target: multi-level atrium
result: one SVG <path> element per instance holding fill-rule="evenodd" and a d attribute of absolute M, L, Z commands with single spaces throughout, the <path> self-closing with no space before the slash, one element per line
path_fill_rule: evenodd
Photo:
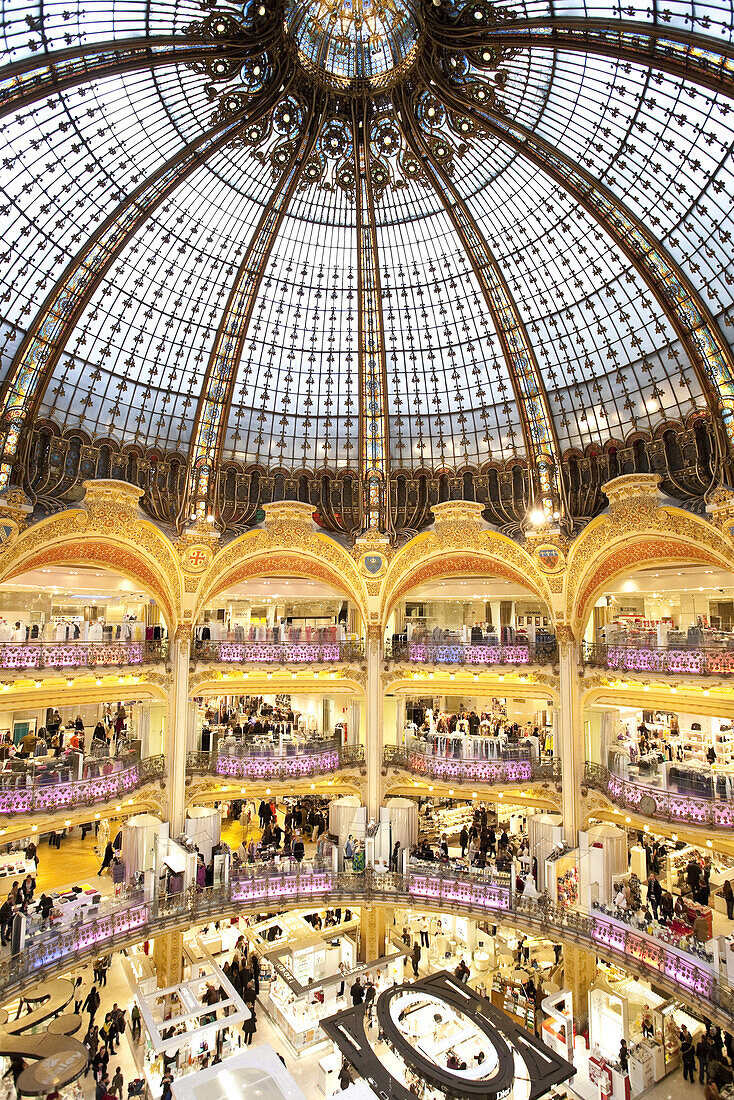
<path fill-rule="evenodd" d="M 4 1096 L 202 1098 L 216 1095 L 399 1097 L 663 1096 L 680 1085 L 714 1100 L 734 1084 L 734 246 L 734 18 L 725 2 L 623 8 L 505 0 L 98 0 L 25 4 L 3 0 L 0 463 L 0 1057 Z"/>

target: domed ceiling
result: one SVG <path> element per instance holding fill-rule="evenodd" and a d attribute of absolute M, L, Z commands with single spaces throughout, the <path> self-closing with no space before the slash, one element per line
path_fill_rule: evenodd
<path fill-rule="evenodd" d="M 336 531 L 416 529 L 440 495 L 477 496 L 494 522 L 519 531 L 529 513 L 570 526 L 599 509 L 603 479 L 628 468 L 659 469 L 667 489 L 692 502 L 727 476 L 734 439 L 732 105 L 734 84 L 731 5 L 675 2 L 664 8 L 442 0 L 258 0 L 244 4 L 154 0 L 23 3 L 4 0 L 5 67 L 0 75 L 2 266 L 2 490 L 17 482 L 43 508 L 73 499 L 84 476 L 117 476 L 136 481 L 153 516 L 179 525 L 207 511 L 233 530 L 255 520 L 260 502 L 285 494 L 312 501 L 320 522 Z"/>

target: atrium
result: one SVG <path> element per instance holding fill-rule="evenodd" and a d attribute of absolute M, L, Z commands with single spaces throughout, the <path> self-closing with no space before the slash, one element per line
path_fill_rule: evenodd
<path fill-rule="evenodd" d="M 0 81 L 0 1029 L 0 1100 L 217 1100 L 375 1098 L 566 1100 L 734 1096 L 734 8 L 723 0 L 620 7 L 538 0 L 3 0 Z"/>

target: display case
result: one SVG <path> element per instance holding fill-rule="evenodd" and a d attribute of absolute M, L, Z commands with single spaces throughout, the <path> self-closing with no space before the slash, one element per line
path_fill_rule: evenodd
<path fill-rule="evenodd" d="M 532 1032 L 536 1034 L 536 1022 L 539 1027 L 542 1019 L 542 1012 L 525 996 L 521 984 L 496 973 L 493 978 L 491 993 L 491 1003 L 500 1008 L 509 1016 Z"/>

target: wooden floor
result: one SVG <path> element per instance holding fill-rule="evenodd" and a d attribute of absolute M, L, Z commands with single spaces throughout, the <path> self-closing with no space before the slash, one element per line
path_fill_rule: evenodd
<path fill-rule="evenodd" d="M 62 840 L 60 850 L 49 845 L 46 836 L 38 841 L 39 866 L 36 881 L 36 893 L 89 883 L 101 889 L 102 894 L 112 893 L 112 884 L 107 871 L 100 877 L 96 876 L 102 861 L 102 852 L 97 850 L 98 842 L 92 829 L 82 842 L 80 827 L 72 827 Z M 228 820 L 223 823 L 221 838 L 234 852 L 243 840 L 243 827 L 239 820 Z M 246 841 L 260 837 L 262 832 L 256 823 L 248 828 Z M 110 823 L 110 835 L 113 839 L 120 824 L 111 818 Z M 306 854 L 310 855 L 316 845 L 306 839 Z M 282 815 L 279 810 L 279 819 L 282 826 Z"/>

